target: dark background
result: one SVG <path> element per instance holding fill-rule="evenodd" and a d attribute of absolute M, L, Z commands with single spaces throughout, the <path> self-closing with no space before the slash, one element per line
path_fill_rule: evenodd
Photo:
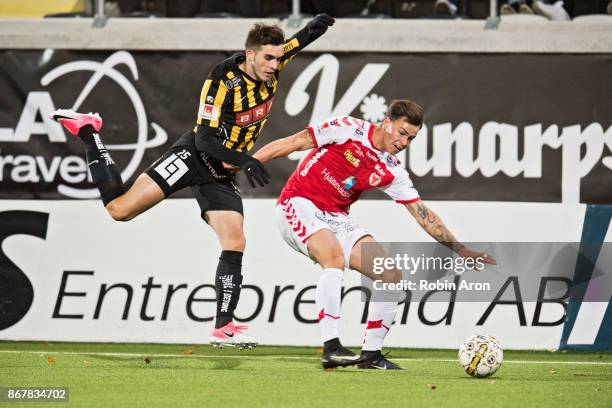
<path fill-rule="evenodd" d="M 612 56 L 602 55 L 427 54 L 337 53 L 340 66 L 334 107 L 366 63 L 387 63 L 391 66 L 371 92 L 384 96 L 387 103 L 396 98 L 410 98 L 425 107 L 430 138 L 435 124 L 470 122 L 476 137 L 483 123 L 494 121 L 518 126 L 519 132 L 519 149 L 522 153 L 523 126 L 541 123 L 543 128 L 555 124 L 561 129 L 565 126 L 599 123 L 606 131 L 611 125 Z M 148 123 L 155 122 L 167 131 L 169 139 L 166 145 L 147 150 L 137 175 L 157 158 L 179 136 L 194 125 L 201 87 L 210 69 L 231 52 L 130 52 L 136 61 L 139 77 L 135 81 L 125 65 L 115 66 L 136 88 L 144 103 Z M 71 61 L 84 60 L 103 62 L 114 51 L 55 51 L 49 60 L 42 59 L 42 51 L 2 51 L 0 55 L 0 127 L 16 127 L 29 91 L 45 91 L 50 93 L 56 108 L 71 107 L 92 73 L 83 71 L 68 74 L 43 87 L 39 80 L 53 68 Z M 449 177 L 411 176 L 423 198 L 439 200 L 464 200 L 561 202 L 561 149 L 543 147 L 542 177 L 529 179 L 522 176 L 510 177 L 500 173 L 492 177 L 484 177 L 478 172 L 468 178 L 454 174 Z M 135 143 L 137 131 L 136 117 L 132 104 L 122 89 L 107 76 L 99 82 L 80 108 L 82 112 L 99 111 L 105 122 L 101 137 L 106 144 Z M 321 54 L 305 53 L 295 58 L 281 74 L 279 89 L 268 124 L 253 151 L 274 139 L 295 133 L 308 124 L 318 85 L 318 76 L 309 85 L 309 106 L 297 117 L 289 116 L 284 109 L 286 96 L 295 78 Z M 51 156 L 84 155 L 81 143 L 69 134 L 67 143 L 50 143 L 46 136 L 34 137 L 27 143 L 0 143 L 0 156 L 24 154 Z M 0 188 L 0 199 L 66 199 L 56 191 L 57 183 L 12 183 L 9 178 L 11 166 L 4 165 Z M 582 181 L 580 202 L 612 204 L 611 171 L 600 163 Z M 272 183 L 264 188 L 252 189 L 244 182 L 240 182 L 244 197 L 268 198 L 277 196 L 297 162 L 281 159 L 267 165 L 273 177 Z M 132 158 L 133 151 L 111 151 L 120 169 Z M 173 197 L 191 197 L 188 188 Z M 384 198 L 383 194 L 375 191 L 366 198 Z M 72 187 L 91 188 L 86 181 Z M 357 108 L 351 115 L 360 117 L 362 112 Z M 602 158 L 612 153 L 605 146 Z M 149 127 L 149 139 L 155 133 Z"/>

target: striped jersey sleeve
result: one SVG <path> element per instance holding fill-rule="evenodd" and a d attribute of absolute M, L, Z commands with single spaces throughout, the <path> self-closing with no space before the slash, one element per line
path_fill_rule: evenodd
<path fill-rule="evenodd" d="M 204 83 L 200 96 L 199 107 L 197 117 L 197 125 L 203 125 L 215 128 L 219 128 L 228 96 L 228 90 L 223 76 L 218 75 L 217 70 L 213 70 Z"/>

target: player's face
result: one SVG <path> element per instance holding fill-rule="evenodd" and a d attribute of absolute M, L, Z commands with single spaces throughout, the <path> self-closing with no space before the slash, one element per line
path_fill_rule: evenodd
<path fill-rule="evenodd" d="M 403 118 L 392 121 L 388 118 L 383 121 L 382 127 L 385 132 L 383 139 L 383 149 L 393 155 L 394 155 L 407 148 L 411 142 L 416 136 L 420 129 L 419 126 L 413 125 Z"/>
<path fill-rule="evenodd" d="M 247 59 L 247 63 L 255 79 L 263 81 L 269 81 L 277 70 L 283 55 L 283 45 L 264 45 L 255 50 L 247 49 L 246 53 Z"/>

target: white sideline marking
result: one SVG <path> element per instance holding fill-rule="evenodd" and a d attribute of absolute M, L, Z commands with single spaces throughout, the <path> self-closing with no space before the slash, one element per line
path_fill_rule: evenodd
<path fill-rule="evenodd" d="M 176 358 L 216 359 L 238 358 L 241 359 L 245 358 L 254 359 L 280 359 L 303 360 L 318 360 L 320 357 L 302 356 L 291 356 L 275 355 L 271 356 L 259 355 L 255 355 L 249 356 L 247 350 L 244 355 L 239 356 L 235 355 L 230 356 L 216 355 L 207 355 L 189 354 L 185 355 L 179 354 L 157 354 L 135 353 L 105 352 L 81 352 L 59 351 L 40 351 L 18 350 L 0 350 L 0 353 L 19 354 L 58 355 L 78 355 L 118 357 L 153 357 Z M 612 365 L 612 362 L 565 361 L 549 361 L 527 360 L 504 360 L 503 363 L 532 364 L 556 364 L 579 365 Z M 393 360 L 407 362 L 416 361 L 445 362 L 459 362 L 455 359 L 438 359 L 416 358 L 401 358 L 389 357 Z"/>

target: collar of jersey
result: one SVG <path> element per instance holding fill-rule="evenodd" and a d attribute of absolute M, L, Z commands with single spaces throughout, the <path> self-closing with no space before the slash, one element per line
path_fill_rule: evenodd
<path fill-rule="evenodd" d="M 366 137 L 366 139 L 371 147 L 372 150 L 382 159 L 386 153 L 388 154 L 388 152 L 383 152 L 375 147 L 371 137 L 372 132 L 373 134 L 374 129 L 376 126 L 376 124 L 370 122 L 371 132 L 369 128 L 368 130 L 368 134 Z"/>
<path fill-rule="evenodd" d="M 244 71 L 240 69 L 239 64 L 246 60 L 245 54 L 243 53 L 239 53 L 234 55 L 234 62 L 236 66 L 236 68 L 241 74 L 243 76 L 248 80 L 254 83 L 261 83 L 262 81 L 254 79 Z"/>

